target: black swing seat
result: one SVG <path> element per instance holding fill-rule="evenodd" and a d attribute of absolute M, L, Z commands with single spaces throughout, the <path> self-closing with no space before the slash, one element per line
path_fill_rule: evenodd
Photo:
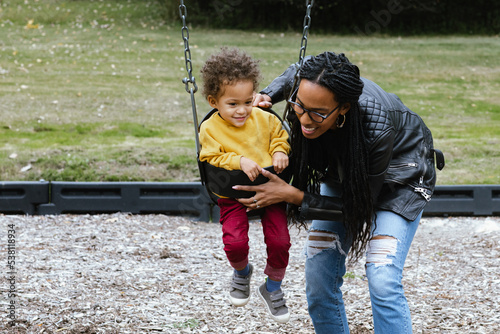
<path fill-rule="evenodd" d="M 269 179 L 261 174 L 252 182 L 242 170 L 229 170 L 219 167 L 214 166 L 204 161 L 203 162 L 199 160 L 199 151 L 198 154 L 198 163 L 202 184 L 204 184 L 210 196 L 215 203 L 218 197 L 216 195 L 232 198 L 248 198 L 254 196 L 255 192 L 236 190 L 232 188 L 235 185 L 259 185 L 268 181 Z M 275 115 L 282 123 L 285 130 L 290 134 L 288 124 L 284 123 L 279 115 L 270 108 L 260 108 Z M 278 176 L 287 182 L 289 182 L 291 177 L 289 168 L 287 168 Z M 207 113 L 200 123 L 198 130 L 199 131 L 201 124 L 217 112 L 217 109 L 213 109 L 208 113 Z M 272 165 L 264 168 L 271 173 L 276 174 Z"/>

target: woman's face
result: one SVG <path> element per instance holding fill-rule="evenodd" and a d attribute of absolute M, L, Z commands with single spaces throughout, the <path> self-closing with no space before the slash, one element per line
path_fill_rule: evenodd
<path fill-rule="evenodd" d="M 304 108 L 303 110 L 295 104 L 293 107 L 301 124 L 302 135 L 309 139 L 316 139 L 330 129 L 334 130 L 337 128 L 336 121 L 340 114 L 345 115 L 350 108 L 350 104 L 347 103 L 339 107 L 339 103 L 335 101 L 335 94 L 327 88 L 308 80 L 302 79 L 300 83 L 296 97 L 295 102 Z M 310 117 L 308 112 L 304 112 L 304 109 L 315 112 L 324 116 L 330 115 L 320 123 L 313 121 Z"/>

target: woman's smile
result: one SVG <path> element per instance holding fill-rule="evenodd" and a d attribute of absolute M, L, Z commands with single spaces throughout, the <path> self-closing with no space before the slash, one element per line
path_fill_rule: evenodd
<path fill-rule="evenodd" d="M 305 135 L 312 135 L 317 129 L 317 127 L 307 127 L 303 125 L 301 125 L 302 131 L 304 134 Z"/>

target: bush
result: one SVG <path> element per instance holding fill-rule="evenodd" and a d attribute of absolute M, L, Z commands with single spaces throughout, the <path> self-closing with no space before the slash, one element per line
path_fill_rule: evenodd
<path fill-rule="evenodd" d="M 312 15 L 312 26 L 315 31 L 321 31 L 327 33 L 372 34 L 376 33 L 391 34 L 433 34 L 437 33 L 466 34 L 498 34 L 500 30 L 500 3 L 492 0 L 478 0 L 473 2 L 465 0 L 454 1 L 450 0 L 405 0 L 371 1 L 361 0 L 343 1 L 315 0 Z M 256 0 L 252 1 L 234 0 L 194 0 L 185 2 L 188 12 L 188 22 L 193 24 L 216 28 L 255 30 L 269 29 L 276 30 L 284 30 L 288 29 L 301 30 L 306 7 L 304 0 Z"/>

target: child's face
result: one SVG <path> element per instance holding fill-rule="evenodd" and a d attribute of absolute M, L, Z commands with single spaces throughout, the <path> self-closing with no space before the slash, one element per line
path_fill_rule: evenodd
<path fill-rule="evenodd" d="M 211 107 L 218 109 L 219 113 L 224 120 L 236 127 L 242 127 L 252 112 L 252 103 L 254 95 L 254 87 L 252 81 L 238 81 L 224 86 L 222 90 L 223 94 L 216 98 L 210 95 L 207 99 Z"/>

